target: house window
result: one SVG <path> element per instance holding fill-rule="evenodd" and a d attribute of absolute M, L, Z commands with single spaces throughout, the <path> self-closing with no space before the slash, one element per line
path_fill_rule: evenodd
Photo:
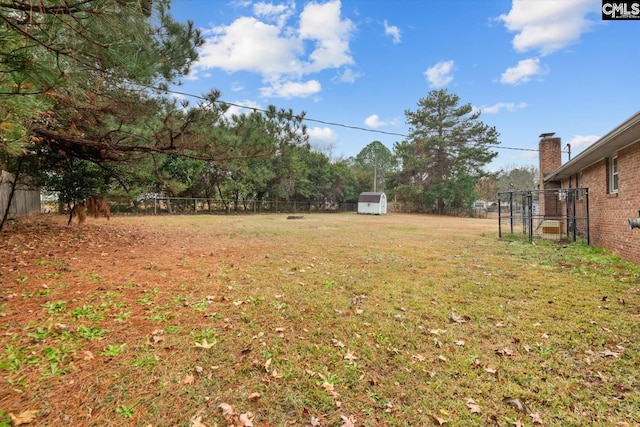
<path fill-rule="evenodd" d="M 609 193 L 618 193 L 618 156 L 613 156 L 615 157 L 610 158 L 609 169 Z"/>

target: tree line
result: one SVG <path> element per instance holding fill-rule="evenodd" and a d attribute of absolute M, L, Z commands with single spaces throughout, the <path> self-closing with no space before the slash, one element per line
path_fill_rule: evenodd
<path fill-rule="evenodd" d="M 479 121 L 480 113 L 445 90 L 432 91 L 418 101 L 417 109 L 404 111 L 411 131 L 403 141 L 396 142 L 392 150 L 375 140 L 353 158 L 334 160 L 310 147 L 304 113 L 273 106 L 243 114 L 232 114 L 217 89 L 198 96 L 196 102 L 176 99 L 168 91 L 185 76 L 198 58 L 197 52 L 204 40 L 191 21 L 179 22 L 170 15 L 170 0 L 18 0 L 0 3 L 0 168 L 14 174 L 13 184 L 25 176 L 31 185 L 58 194 L 61 201 L 82 200 L 95 193 L 134 205 L 145 195 L 218 198 L 234 200 L 277 200 L 328 203 L 355 202 L 361 191 L 386 191 L 392 198 L 413 204 L 417 210 L 442 213 L 471 207 L 486 181 L 498 178 L 482 169 L 498 154 L 490 149 L 499 143 L 497 130 Z"/>

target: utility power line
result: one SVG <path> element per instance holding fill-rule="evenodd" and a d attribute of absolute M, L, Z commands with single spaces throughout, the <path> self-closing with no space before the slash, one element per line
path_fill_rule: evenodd
<path fill-rule="evenodd" d="M 397 136 L 405 138 L 409 136 L 405 134 L 361 127 L 361 126 L 350 125 L 341 123 L 327 121 L 305 117 L 296 116 L 296 118 L 301 119 L 305 121 L 343 128 L 393 136 Z M 216 103 L 232 106 L 239 108 L 266 113 L 267 110 L 252 106 L 248 106 L 221 100 L 217 100 Z M 186 96 L 204 100 L 209 100 L 203 96 L 167 89 L 164 92 L 169 92 L 174 94 Z M 508 150 L 523 151 L 538 152 L 541 150 L 535 149 L 500 146 L 495 146 L 491 148 Z M 561 152 L 565 152 L 563 149 Z"/>

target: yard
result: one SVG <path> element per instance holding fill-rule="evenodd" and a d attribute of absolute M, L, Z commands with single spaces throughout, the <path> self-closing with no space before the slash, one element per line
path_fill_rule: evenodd
<path fill-rule="evenodd" d="M 601 425 L 627 426 L 640 425 L 640 269 L 595 248 L 540 242 L 534 245 L 516 236 L 498 240 L 497 221 L 413 215 L 364 216 L 352 214 L 308 214 L 299 219 L 287 219 L 287 215 L 217 216 L 166 216 L 91 218 L 84 225 L 67 227 L 65 216 L 51 215 L 15 220 L 0 235 L 0 425 L 87 426 L 434 426 Z"/>

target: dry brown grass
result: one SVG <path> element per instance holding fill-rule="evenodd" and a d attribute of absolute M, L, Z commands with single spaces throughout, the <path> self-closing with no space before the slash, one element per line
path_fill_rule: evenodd
<path fill-rule="evenodd" d="M 161 217 L 118 217 L 66 228 L 65 217 L 49 216 L 17 221 L 0 235 L 0 374 L 0 425 L 32 408 L 36 425 L 115 426 L 226 425 L 248 415 L 255 426 L 316 425 L 396 426 L 445 424 L 453 426 L 496 425 L 634 425 L 640 424 L 639 270 L 598 250 L 577 245 L 529 244 L 516 238 L 497 240 L 496 221 L 409 215 L 365 216 L 339 214 L 306 216 L 288 221 L 286 215 Z"/>

